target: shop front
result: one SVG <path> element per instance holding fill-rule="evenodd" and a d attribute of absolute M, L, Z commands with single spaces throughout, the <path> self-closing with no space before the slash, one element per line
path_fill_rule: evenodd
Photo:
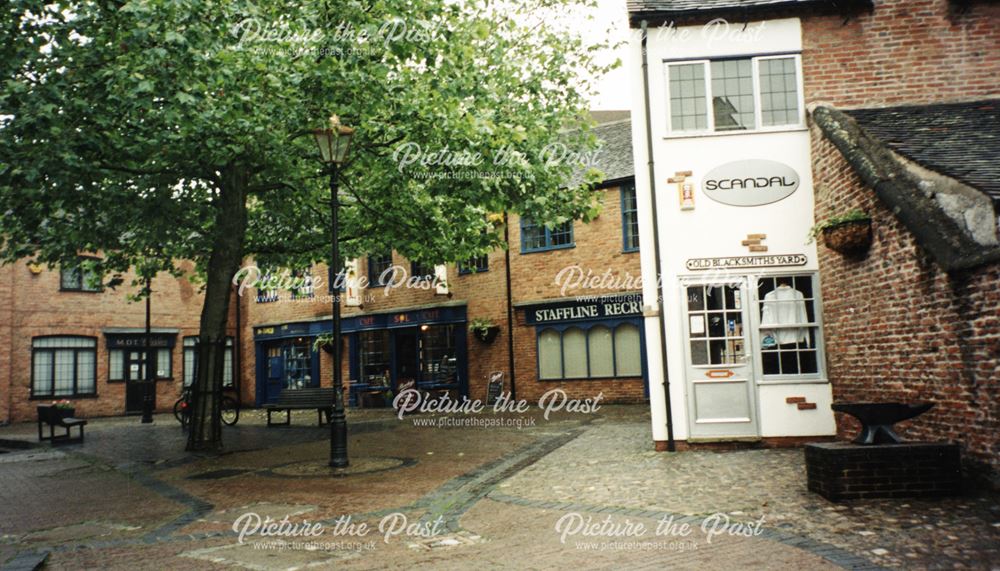
<path fill-rule="evenodd" d="M 651 34 L 633 44 L 637 61 L 647 60 L 649 73 L 636 66 L 636 89 L 649 103 L 649 118 L 632 122 L 639 145 L 635 154 L 639 207 L 646 337 L 650 340 L 651 400 L 654 439 L 661 448 L 673 441 L 763 440 L 788 441 L 834 435 L 832 393 L 826 372 L 816 245 L 809 238 L 814 206 L 810 134 L 807 127 L 801 62 L 802 36 L 798 19 L 767 21 L 767 33 L 759 34 L 764 23 L 749 23 L 742 32 L 718 41 L 704 40 L 697 25 L 679 30 L 695 40 L 682 42 L 674 35 Z"/>
<path fill-rule="evenodd" d="M 523 323 L 534 330 L 535 356 L 534 363 L 530 363 L 530 353 L 522 354 L 519 359 L 534 366 L 534 377 L 538 382 L 519 389 L 519 393 L 534 399 L 552 388 L 560 388 L 577 396 L 593 396 L 602 391 L 605 399 L 623 402 L 647 399 L 649 394 L 642 312 L 642 295 L 636 291 L 607 296 L 582 296 L 577 298 L 516 303 L 514 307 L 523 312 Z"/>
<path fill-rule="evenodd" d="M 445 391 L 456 398 L 468 394 L 466 331 L 466 307 L 443 307 L 367 315 L 351 318 L 352 333 L 350 350 L 351 358 L 351 404 L 355 406 L 379 406 L 388 404 L 385 400 L 409 385 L 421 390 Z"/>
<path fill-rule="evenodd" d="M 142 413 L 144 397 L 146 393 L 146 367 L 147 353 L 146 348 L 147 336 L 136 329 L 129 329 L 128 332 L 105 332 L 106 347 L 108 351 L 108 383 L 125 383 L 125 414 L 130 415 Z M 167 332 L 157 330 L 149 336 L 149 346 L 155 367 L 151 372 L 154 380 L 164 381 L 173 379 L 172 354 L 179 330 L 171 330 Z M 156 390 L 150 390 L 150 396 L 153 400 L 153 410 L 156 406 Z"/>
<path fill-rule="evenodd" d="M 345 380 L 349 389 L 349 406 L 386 406 L 399 389 L 411 386 L 423 390 L 446 391 L 456 397 L 468 394 L 466 331 L 466 309 L 464 305 L 409 309 L 361 314 L 342 318 L 342 331 L 347 340 L 347 372 Z M 257 405 L 275 401 L 282 391 L 320 386 L 320 354 L 313 346 L 316 338 L 331 331 L 329 320 L 255 327 Z"/>

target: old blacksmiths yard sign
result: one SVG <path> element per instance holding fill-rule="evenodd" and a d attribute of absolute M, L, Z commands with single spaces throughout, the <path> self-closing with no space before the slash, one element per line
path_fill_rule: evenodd
<path fill-rule="evenodd" d="M 784 255 L 754 255 L 730 257 L 706 258 L 694 258 L 686 260 L 686 268 L 691 271 L 698 270 L 717 270 L 743 268 L 787 266 L 804 266 L 807 262 L 807 257 L 802 254 L 788 254 Z"/>

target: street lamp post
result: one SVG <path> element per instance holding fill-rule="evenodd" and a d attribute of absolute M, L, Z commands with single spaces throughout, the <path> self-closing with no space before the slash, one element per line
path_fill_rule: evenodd
<path fill-rule="evenodd" d="M 151 343 L 151 279 L 147 276 L 145 280 L 145 336 L 143 361 L 145 365 L 143 400 L 141 423 L 146 424 L 153 422 L 153 401 L 155 393 L 155 377 L 153 374 L 155 364 L 151 358 L 152 354 Z"/>
<path fill-rule="evenodd" d="M 335 269 L 340 268 L 338 221 L 339 206 L 338 195 L 338 182 L 339 170 L 346 159 L 354 130 L 341 124 L 338 117 L 334 115 L 329 120 L 328 128 L 313 131 L 323 162 L 328 165 L 329 173 L 331 220 L 331 275 L 336 276 Z M 343 398 L 343 384 L 341 366 L 342 339 L 341 334 L 340 294 L 332 288 L 333 294 L 332 299 L 333 371 L 334 409 L 331 421 L 331 445 L 329 466 L 337 468 L 347 467 L 349 463 L 347 451 L 347 426 Z"/>

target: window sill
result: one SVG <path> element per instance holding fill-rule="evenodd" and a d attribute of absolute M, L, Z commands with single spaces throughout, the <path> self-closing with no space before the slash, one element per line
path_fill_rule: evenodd
<path fill-rule="evenodd" d="M 53 396 L 33 396 L 29 397 L 29 401 L 62 400 L 85 399 L 91 399 L 98 398 L 98 393 L 93 393 L 91 394 L 65 395 Z"/>
<path fill-rule="evenodd" d="M 755 135 L 779 133 L 792 132 L 807 132 L 808 128 L 804 125 L 797 125 L 779 128 L 760 130 L 762 129 L 744 131 L 738 130 L 730 131 L 714 132 L 670 133 L 662 137 L 665 140 L 718 137 Z"/>
<path fill-rule="evenodd" d="M 557 250 L 570 249 L 575 248 L 575 242 L 567 245 L 554 246 L 542 248 L 526 250 L 523 249 L 519 252 L 522 254 L 529 254 L 540 253 Z"/>
<path fill-rule="evenodd" d="M 637 248 L 633 248 L 631 249 L 623 249 L 622 252 L 624 254 L 639 253 L 641 249 Z"/>
<path fill-rule="evenodd" d="M 460 271 L 459 270 L 458 275 L 463 276 L 470 275 L 474 275 L 481 274 L 489 272 L 489 269 L 482 269 L 484 270 L 468 271 Z"/>
<path fill-rule="evenodd" d="M 59 291 L 62 293 L 76 293 L 97 294 L 105 292 L 103 289 L 97 290 L 75 289 L 69 289 L 60 287 Z"/>
<path fill-rule="evenodd" d="M 635 376 L 609 377 L 583 377 L 561 378 L 549 378 L 547 379 L 539 378 L 537 382 L 575 382 L 598 381 L 616 381 L 620 382 L 637 381 L 642 381 L 643 377 L 640 375 Z"/>

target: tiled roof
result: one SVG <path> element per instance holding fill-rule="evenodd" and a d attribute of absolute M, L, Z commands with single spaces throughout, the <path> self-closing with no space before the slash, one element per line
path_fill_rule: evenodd
<path fill-rule="evenodd" d="M 1000 203 L 1000 99 L 972 102 L 844 111 L 854 118 L 863 129 L 883 142 L 896 152 L 924 167 L 958 180 L 987 194 L 996 202 Z"/>
<path fill-rule="evenodd" d="M 701 16 L 716 17 L 729 14 L 744 15 L 772 10 L 782 10 L 817 9 L 825 12 L 849 10 L 860 6 L 871 7 L 871 0 L 627 0 L 627 7 L 633 26 L 638 20 L 648 17 L 654 19 L 659 18 L 696 19 Z"/>
<path fill-rule="evenodd" d="M 634 177 L 632 146 L 631 121 L 627 119 L 600 124 L 594 127 L 594 133 L 601 142 L 599 149 L 595 154 L 594 167 L 604 172 L 604 181 L 609 182 Z M 582 181 L 584 172 L 579 172 L 570 183 L 574 186 Z"/>

